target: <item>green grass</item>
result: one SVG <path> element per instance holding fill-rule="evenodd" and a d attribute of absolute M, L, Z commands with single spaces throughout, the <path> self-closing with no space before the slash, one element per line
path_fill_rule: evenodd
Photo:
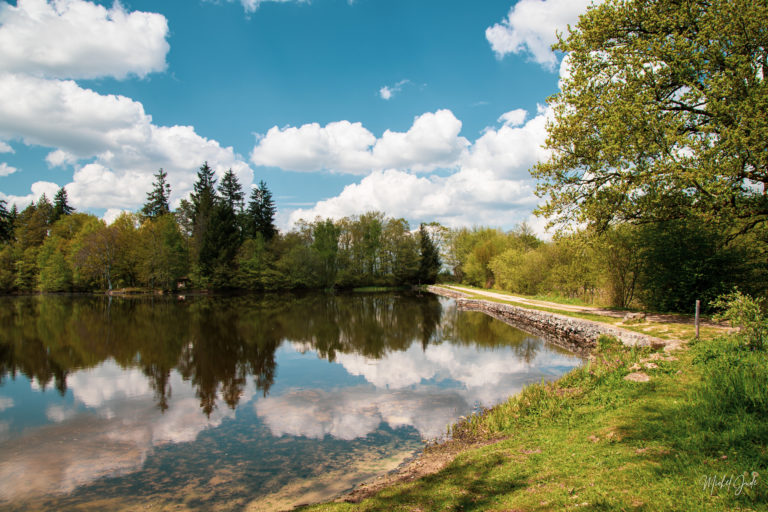
<path fill-rule="evenodd" d="M 558 304 L 574 306 L 603 307 L 599 304 L 593 303 L 589 303 L 581 299 L 573 297 L 567 297 L 556 294 L 549 294 L 527 295 L 494 288 L 490 289 L 457 283 L 446 283 L 441 286 L 452 287 L 452 286 L 481 291 L 487 291 L 500 294 L 524 298 L 528 300 L 532 300 L 550 302 Z"/>
<path fill-rule="evenodd" d="M 324 504 L 307 509 L 317 511 L 377 510 L 398 511 L 464 510 L 469 511 L 540 510 L 768 510 L 768 379 L 768 353 L 744 351 L 733 339 L 721 338 L 697 342 L 685 351 L 675 353 L 677 360 L 654 360 L 659 368 L 643 370 L 652 378 L 647 384 L 623 380 L 632 366 L 653 355 L 646 350 L 629 349 L 603 338 L 590 362 L 553 383 L 530 386 L 506 402 L 454 427 L 453 432 L 458 440 L 502 439 L 484 447 L 467 449 L 439 473 L 408 483 L 395 485 L 358 504 Z"/>

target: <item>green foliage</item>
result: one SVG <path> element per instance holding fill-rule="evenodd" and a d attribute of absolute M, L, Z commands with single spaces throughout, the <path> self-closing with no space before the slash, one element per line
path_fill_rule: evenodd
<path fill-rule="evenodd" d="M 43 250 L 38 257 L 38 262 L 40 271 L 39 280 L 40 290 L 48 292 L 58 292 L 71 290 L 73 282 L 72 270 L 63 251 L 55 247 L 51 247 L 50 252 Z"/>
<path fill-rule="evenodd" d="M 419 235 L 420 249 L 419 260 L 418 281 L 423 284 L 435 284 L 442 265 L 438 249 L 435 244 L 429 231 L 422 222 L 419 231 Z"/>
<path fill-rule="evenodd" d="M 722 295 L 712 302 L 712 307 L 720 311 L 715 317 L 720 320 L 728 320 L 732 326 L 740 327 L 740 337 L 747 347 L 757 350 L 763 350 L 768 344 L 768 315 L 765 311 L 765 300 L 761 298 L 754 298 L 744 294 L 737 289 L 729 293 Z"/>
<path fill-rule="evenodd" d="M 36 290 L 38 269 L 37 263 L 39 247 L 33 246 L 25 248 L 18 247 L 14 256 L 15 263 L 15 273 L 14 288 L 21 290 Z"/>
<path fill-rule="evenodd" d="M 543 283 L 546 279 L 545 250 L 539 249 L 535 250 L 520 248 L 510 248 L 493 259 L 489 265 L 496 278 L 497 286 L 502 289 L 521 294 L 534 295 L 544 291 Z"/>
<path fill-rule="evenodd" d="M 271 290 L 277 287 L 273 279 L 275 277 L 273 255 L 267 248 L 266 243 L 260 235 L 255 238 L 247 238 L 240 247 L 236 257 L 237 273 L 236 282 L 241 288 L 260 290 Z"/>
<path fill-rule="evenodd" d="M 500 230 L 491 228 L 480 229 L 476 228 L 471 231 L 460 231 L 456 241 L 460 244 L 457 248 L 465 256 L 458 258 L 461 262 L 461 272 L 464 281 L 471 285 L 489 288 L 494 285 L 495 277 L 490 266 L 491 261 L 505 250 L 510 245 L 508 236 Z"/>
<path fill-rule="evenodd" d="M 0 292 L 8 293 L 14 289 L 15 279 L 15 262 L 14 251 L 10 245 L 0 245 Z"/>
<path fill-rule="evenodd" d="M 241 185 L 237 177 L 230 168 L 223 176 L 218 188 L 221 199 L 230 209 L 236 213 L 238 213 L 242 211 L 244 207 L 244 193 Z"/>
<path fill-rule="evenodd" d="M 140 250 L 139 262 L 140 266 L 140 280 L 151 288 L 175 289 L 179 279 L 187 274 L 188 268 L 188 256 L 186 243 L 173 216 L 168 213 L 152 220 L 145 221 L 139 230 Z"/>
<path fill-rule="evenodd" d="M 141 214 L 147 218 L 156 218 L 166 214 L 170 213 L 170 209 L 169 200 L 171 192 L 170 184 L 166 180 L 167 174 L 161 167 L 155 175 L 155 179 L 152 191 L 147 193 L 147 202 L 142 206 Z"/>
<path fill-rule="evenodd" d="M 11 240 L 13 233 L 13 221 L 10 213 L 7 209 L 7 203 L 4 199 L 0 199 L 0 243 L 2 243 Z"/>
<path fill-rule="evenodd" d="M 76 210 L 71 206 L 69 205 L 67 193 L 65 188 L 61 186 L 54 197 L 53 210 L 50 222 L 52 223 L 64 216 L 71 215 Z"/>
<path fill-rule="evenodd" d="M 609 305 L 620 308 L 628 308 L 632 303 L 635 297 L 642 264 L 641 251 L 638 241 L 637 229 L 628 223 L 608 228 L 597 240 L 597 252 L 602 261 L 603 265 Z"/>
<path fill-rule="evenodd" d="M 551 159 L 536 166 L 532 174 L 540 180 L 538 193 L 548 201 L 539 211 L 559 223 L 588 221 L 603 229 L 611 220 L 644 222 L 693 217 L 741 233 L 760 228 L 768 217 L 768 173 L 768 152 L 764 151 L 768 134 L 768 87 L 764 80 L 768 47 L 768 3 L 749 0 L 696 0 L 685 2 L 670 0 L 610 0 L 591 8 L 554 48 L 568 54 L 569 74 L 562 80 L 561 91 L 549 100 L 555 112 L 547 143 Z"/>
<path fill-rule="evenodd" d="M 241 234 L 235 209 L 241 207 L 242 195 L 240 184 L 231 170 L 226 173 L 220 188 L 223 196 L 219 197 L 216 192 L 214 172 L 206 162 L 199 170 L 192 197 L 193 212 L 192 227 L 193 255 L 199 275 L 198 284 L 208 287 L 222 288 L 232 286 L 232 280 L 234 276 L 233 261 L 241 242 Z"/>
<path fill-rule="evenodd" d="M 726 245 L 724 238 L 714 229 L 702 226 L 691 225 L 683 221 L 672 221 L 644 226 L 640 230 L 637 250 L 641 255 L 640 297 L 645 307 L 659 311 L 677 311 L 692 312 L 697 298 L 705 306 L 719 295 L 736 285 L 746 276 L 744 271 L 745 257 L 738 247 Z"/>
<path fill-rule="evenodd" d="M 381 235 L 381 267 L 380 271 L 383 283 L 389 280 L 384 276 L 391 276 L 390 284 L 400 285 L 417 282 L 420 262 L 419 248 L 416 239 L 410 232 L 410 227 L 406 219 L 390 219 L 385 222 Z"/>
<path fill-rule="evenodd" d="M 312 228 L 312 249 L 316 255 L 318 262 L 317 276 L 321 287 L 326 288 L 332 288 L 336 283 L 336 278 L 338 271 L 337 261 L 339 249 L 339 237 L 341 233 L 341 229 L 334 224 L 332 220 L 328 219 L 326 221 L 316 221 Z"/>
<path fill-rule="evenodd" d="M 40 246 L 47 235 L 48 229 L 53 213 L 53 207 L 44 193 L 37 203 L 31 204 L 20 213 L 15 221 L 14 232 L 16 240 L 22 249 Z"/>
<path fill-rule="evenodd" d="M 258 187 L 252 189 L 247 211 L 246 231 L 250 237 L 255 237 L 259 234 L 267 241 L 271 240 L 277 233 L 277 230 L 274 224 L 274 219 L 276 210 L 271 193 L 264 181 L 260 181 Z"/>

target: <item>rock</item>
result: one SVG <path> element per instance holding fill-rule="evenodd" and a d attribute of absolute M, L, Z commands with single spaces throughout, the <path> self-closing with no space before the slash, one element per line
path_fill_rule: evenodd
<path fill-rule="evenodd" d="M 644 364 L 644 365 L 646 369 L 657 369 L 658 367 L 658 365 L 656 363 L 648 362 Z"/>
<path fill-rule="evenodd" d="M 629 367 L 629 370 L 633 372 L 636 371 L 641 370 L 641 366 L 638 364 L 636 363 Z"/>
<path fill-rule="evenodd" d="M 642 346 L 656 348 L 665 347 L 666 341 L 642 333 L 626 330 L 613 325 L 577 318 L 564 316 L 559 314 L 516 306 L 509 304 L 497 303 L 483 300 L 460 298 L 457 302 L 458 309 L 464 311 L 480 311 L 526 331 L 546 337 L 548 341 L 570 350 L 586 354 L 594 347 L 600 335 L 614 336 L 626 346 Z"/>
<path fill-rule="evenodd" d="M 631 373 L 624 377 L 624 380 L 635 382 L 646 382 L 650 381 L 650 377 L 646 374 L 642 372 L 635 372 Z"/>
<path fill-rule="evenodd" d="M 644 322 L 646 318 L 646 314 L 641 312 L 631 312 L 626 314 L 623 318 L 623 323 L 640 323 Z"/>

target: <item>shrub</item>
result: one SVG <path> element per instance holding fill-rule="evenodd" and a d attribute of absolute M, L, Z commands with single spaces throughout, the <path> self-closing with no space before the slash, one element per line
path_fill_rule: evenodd
<path fill-rule="evenodd" d="M 732 326 L 737 326 L 740 330 L 740 338 L 745 345 L 754 350 L 761 350 L 765 348 L 768 335 L 768 317 L 764 312 L 764 299 L 755 299 L 735 289 L 732 293 L 719 296 L 716 300 L 711 302 L 712 307 L 721 310 L 714 318 L 721 320 L 728 320 Z"/>

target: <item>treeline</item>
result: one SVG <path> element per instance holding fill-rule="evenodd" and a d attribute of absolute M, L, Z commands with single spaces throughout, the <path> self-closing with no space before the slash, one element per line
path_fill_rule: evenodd
<path fill-rule="evenodd" d="M 121 214 L 110 226 L 93 215 L 75 212 L 68 202 L 66 190 L 60 188 L 52 203 L 45 195 L 19 213 L 15 205 L 8 211 L 4 201 L 0 201 L 0 291 L 7 293 L 36 291 L 55 292 L 104 290 L 134 287 L 170 290 L 180 286 L 211 289 L 281 290 L 288 289 L 402 285 L 435 282 L 441 265 L 433 234 L 436 228 L 422 225 L 417 232 L 412 232 L 406 220 L 388 218 L 376 212 L 335 221 L 318 219 L 300 224 L 295 230 L 282 234 L 275 227 L 275 207 L 271 193 L 263 181 L 247 196 L 231 169 L 225 173 L 218 184 L 212 169 L 206 163 L 199 169 L 192 193 L 172 212 L 169 203 L 171 189 L 161 168 L 156 174 L 153 186 L 141 211 Z"/>
<path fill-rule="evenodd" d="M 667 221 L 653 224 L 620 224 L 599 233 L 588 230 L 557 237 L 549 243 L 539 240 L 525 224 L 509 232 L 488 228 L 461 229 L 449 231 L 445 255 L 453 280 L 475 286 L 500 289 L 520 294 L 550 296 L 579 299 L 585 302 L 622 308 L 640 306 L 653 311 L 690 312 L 698 298 L 706 308 L 717 296 L 731 291 L 735 287 L 754 295 L 765 295 L 768 290 L 768 259 L 765 252 L 765 244 L 753 232 L 734 238 L 714 227 L 682 221 Z"/>

